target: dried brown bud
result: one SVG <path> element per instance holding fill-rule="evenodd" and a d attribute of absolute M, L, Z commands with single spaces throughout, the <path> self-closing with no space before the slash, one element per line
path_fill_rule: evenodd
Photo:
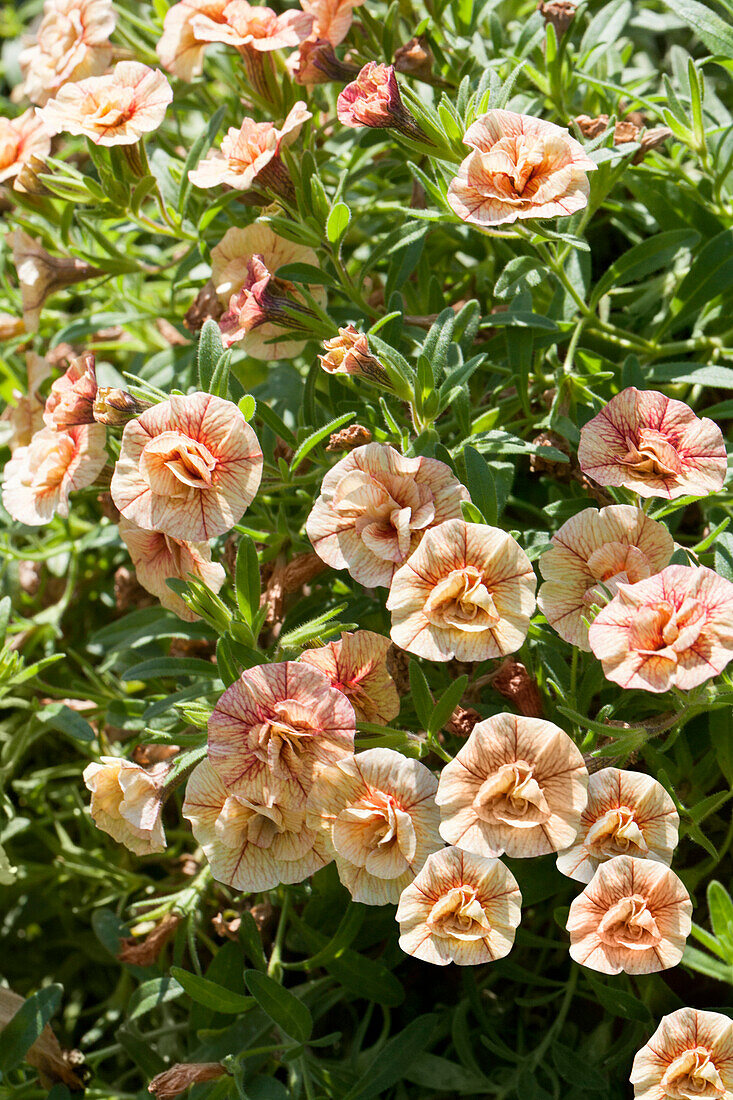
<path fill-rule="evenodd" d="M 186 336 L 182 335 L 174 325 L 165 318 L 158 318 L 156 321 L 156 327 L 161 335 L 170 346 L 184 346 L 188 345 L 190 341 Z"/>
<path fill-rule="evenodd" d="M 387 668 L 395 683 L 398 692 L 401 696 L 409 693 L 410 689 L 409 670 L 409 658 L 406 652 L 393 644 L 387 649 L 386 660 Z"/>
<path fill-rule="evenodd" d="M 595 117 L 584 115 L 575 117 L 573 121 L 580 130 L 585 138 L 592 139 L 603 133 L 608 128 L 609 117 L 606 113 Z"/>
<path fill-rule="evenodd" d="M 96 422 L 108 426 L 122 426 L 151 407 L 152 403 L 136 398 L 126 391 L 113 387 L 101 387 L 97 391 L 93 406 L 93 417 Z"/>
<path fill-rule="evenodd" d="M 638 141 L 641 133 L 640 128 L 627 119 L 618 121 L 614 128 L 614 145 L 617 146 Z"/>
<path fill-rule="evenodd" d="M 178 754 L 180 750 L 179 746 L 173 745 L 154 744 L 152 745 L 138 745 L 134 750 L 131 757 L 133 762 L 143 767 L 148 767 L 160 763 L 165 762 Z"/>
<path fill-rule="evenodd" d="M 154 965 L 157 961 L 165 945 L 174 934 L 182 918 L 170 912 L 148 933 L 142 941 L 138 941 L 131 937 L 121 939 L 121 948 L 117 955 L 119 961 L 144 967 Z"/>
<path fill-rule="evenodd" d="M 571 474 L 571 464 L 544 457 L 536 453 L 530 456 L 530 471 L 536 474 L 547 473 L 560 480 L 567 480 Z M 562 452 L 570 458 L 571 451 L 567 441 L 555 433 L 549 431 L 538 434 L 532 441 L 533 445 L 540 448 L 551 447 Z"/>
<path fill-rule="evenodd" d="M 394 68 L 399 72 L 414 76 L 418 78 L 431 78 L 434 62 L 434 57 L 424 36 L 410 38 L 408 42 L 397 49 L 394 56 Z"/>
<path fill-rule="evenodd" d="M 178 1063 L 153 1078 L 148 1087 L 148 1091 L 160 1100 L 172 1100 L 181 1093 L 188 1089 L 191 1085 L 215 1080 L 225 1075 L 227 1071 L 219 1062 L 212 1063 Z"/>
<path fill-rule="evenodd" d="M 212 924 L 217 935 L 223 938 L 227 938 L 233 941 L 237 941 L 238 937 L 239 929 L 241 925 L 241 916 L 235 914 L 233 910 L 228 910 L 226 914 L 221 912 L 217 913 L 212 919 Z"/>
<path fill-rule="evenodd" d="M 641 148 L 638 150 L 633 159 L 634 164 L 641 163 L 647 153 L 660 146 L 672 136 L 672 131 L 668 128 L 663 126 L 654 128 L 644 132 L 640 139 Z"/>
<path fill-rule="evenodd" d="M 323 347 L 326 354 L 318 357 L 322 367 L 327 373 L 351 375 L 365 378 L 381 387 L 392 388 L 387 374 L 380 362 L 371 352 L 367 336 L 356 329 L 353 325 L 349 324 L 344 328 L 340 328 L 337 336 L 323 342 Z"/>
<path fill-rule="evenodd" d="M 291 561 L 277 563 L 272 571 L 261 599 L 261 606 L 266 606 L 268 610 L 266 621 L 270 623 L 279 623 L 283 616 L 285 597 L 302 589 L 305 584 L 328 567 L 315 553 L 303 553 L 295 556 Z"/>
<path fill-rule="evenodd" d="M 474 708 L 465 708 L 461 706 L 457 706 L 454 710 L 445 726 L 446 731 L 456 736 L 464 739 L 469 737 L 474 727 L 481 719 L 480 715 Z"/>
<path fill-rule="evenodd" d="M 509 656 L 492 676 L 492 686 L 496 692 L 511 702 L 520 714 L 530 717 L 543 718 L 543 707 L 541 695 L 537 684 L 523 664 Z"/>
<path fill-rule="evenodd" d="M 350 451 L 359 446 L 365 445 L 371 442 L 373 437 L 371 431 L 362 425 L 354 424 L 335 433 L 331 434 L 326 450 L 328 452 Z"/>
<path fill-rule="evenodd" d="M 558 39 L 563 35 L 573 21 L 577 5 L 569 0 L 541 0 L 537 8 L 547 24 L 552 24 L 556 32 Z"/>
<path fill-rule="evenodd" d="M 213 283 L 210 279 L 198 293 L 195 300 L 186 313 L 183 320 L 185 326 L 191 333 L 198 333 L 208 318 L 218 321 L 225 311 Z"/>
<path fill-rule="evenodd" d="M 39 174 L 47 172 L 48 168 L 45 162 L 35 155 L 31 155 L 22 165 L 14 181 L 14 189 L 18 191 L 33 195 L 48 194 L 48 188 L 39 178 Z"/>
<path fill-rule="evenodd" d="M 116 607 L 120 613 L 134 609 L 138 609 L 151 606 L 158 601 L 139 585 L 134 570 L 121 565 L 114 574 L 114 591 Z"/>

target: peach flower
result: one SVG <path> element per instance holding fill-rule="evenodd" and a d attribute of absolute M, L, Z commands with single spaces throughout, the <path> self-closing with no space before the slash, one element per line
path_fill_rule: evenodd
<path fill-rule="evenodd" d="M 65 518 L 69 513 L 68 499 L 71 491 L 88 487 L 95 481 L 107 462 L 105 446 L 106 430 L 99 424 L 72 427 L 62 433 L 46 428 L 36 432 L 27 446 L 17 448 L 5 467 L 2 496 L 4 507 L 13 518 L 25 524 L 37 526 L 49 522 L 55 513 Z"/>
<path fill-rule="evenodd" d="M 577 962 L 601 973 L 649 974 L 673 967 L 680 962 L 691 927 L 692 904 L 684 884 L 671 869 L 656 861 L 621 855 L 601 864 L 590 882 L 571 905 L 567 925 L 570 936 L 570 955 Z"/>
<path fill-rule="evenodd" d="M 344 40 L 351 26 L 353 19 L 353 11 L 362 4 L 365 0 L 301 0 L 301 6 L 306 13 L 312 17 L 313 21 L 311 37 L 328 43 L 332 46 L 337 46 Z"/>
<path fill-rule="evenodd" d="M 406 458 L 388 444 L 371 443 L 356 449 L 335 464 L 322 480 L 321 491 L 306 522 L 306 532 L 318 555 L 332 568 L 347 569 L 355 580 L 366 586 L 389 585 L 396 571 L 416 548 L 427 529 L 461 514 L 461 502 L 468 499 L 468 493 L 445 463 L 426 457 Z"/>
<path fill-rule="evenodd" d="M 552 548 L 539 558 L 539 567 L 545 582 L 540 588 L 537 600 L 540 609 L 549 623 L 564 640 L 584 651 L 589 651 L 588 628 L 584 620 L 590 618 L 592 605 L 604 606 L 615 594 L 619 583 L 635 583 L 658 572 L 667 565 L 674 549 L 674 540 L 664 525 L 647 517 L 641 509 L 625 505 L 611 505 L 600 510 L 588 508 L 569 519 L 552 538 Z"/>
<path fill-rule="evenodd" d="M 590 882 L 599 865 L 618 855 L 627 855 L 655 860 L 669 866 L 678 840 L 679 817 L 671 797 L 658 781 L 646 774 L 609 767 L 590 774 L 588 789 L 588 803 L 581 816 L 579 832 L 572 846 L 558 855 L 557 868 L 570 878 L 586 883 Z"/>
<path fill-rule="evenodd" d="M 63 132 L 87 136 L 95 145 L 108 146 L 130 145 L 136 142 L 146 133 L 156 130 L 162 122 L 173 95 L 170 85 L 162 72 L 135 61 L 121 61 L 107 75 L 90 77 L 76 83 L 65 84 L 38 114 L 50 135 Z"/>
<path fill-rule="evenodd" d="M 583 472 L 599 484 L 626 487 L 645 497 L 664 497 L 672 500 L 689 494 L 702 496 L 720 491 L 725 479 L 727 464 L 725 443 L 720 428 L 709 418 L 698 418 L 687 405 L 654 390 L 642 391 L 630 386 L 614 397 L 581 431 L 578 459 Z"/>
<path fill-rule="evenodd" d="M 477 965 L 503 958 L 510 953 L 521 917 L 521 894 L 514 876 L 499 860 L 480 856 L 449 847 L 429 856 L 424 867 L 402 893 L 396 915 L 400 928 L 399 944 L 404 952 L 436 965 Z"/>
<path fill-rule="evenodd" d="M 43 104 L 65 83 L 100 74 L 109 66 L 114 52 L 108 38 L 115 28 L 116 19 L 113 0 L 45 0 L 42 19 L 33 44 L 21 52 L 18 59 L 24 79 L 20 92 L 35 104 Z"/>
<path fill-rule="evenodd" d="M 301 663 L 281 662 L 248 669 L 219 698 L 208 724 L 208 757 L 230 792 L 251 799 L 258 798 L 266 784 L 278 802 L 304 807 L 317 766 L 332 763 L 353 752 L 355 724 L 354 709 L 344 694 L 333 688 L 322 673 Z"/>
<path fill-rule="evenodd" d="M 114 503 L 123 515 L 145 529 L 162 532 L 174 538 L 200 542 L 228 531 L 238 521 L 254 498 L 261 479 L 263 458 L 255 433 L 234 403 L 199 391 L 186 396 L 175 396 L 150 408 L 126 425 L 110 489 Z"/>
<path fill-rule="evenodd" d="M 223 7 L 222 19 L 212 18 L 201 11 L 192 20 L 192 33 L 198 41 L 221 43 L 235 47 L 240 50 L 250 50 L 260 53 L 297 46 L 311 32 L 313 20 L 309 14 L 301 11 L 291 10 L 279 15 L 268 7 L 251 5 L 245 0 L 232 0 Z"/>
<path fill-rule="evenodd" d="M 392 612 L 392 640 L 403 649 L 431 660 L 446 661 L 453 659 L 476 662 L 515 652 L 523 643 L 535 605 L 536 578 L 528 557 L 512 537 L 498 528 L 451 519 L 429 531 L 406 563 L 394 574 L 386 607 Z"/>
<path fill-rule="evenodd" d="M 46 401 L 43 416 L 43 421 L 47 427 L 60 431 L 79 425 L 93 423 L 93 406 L 97 391 L 95 360 L 94 354 L 88 353 L 82 356 L 70 359 L 66 372 L 52 384 L 50 394 Z"/>
<path fill-rule="evenodd" d="M 279 268 L 287 264 L 300 263 L 318 267 L 319 261 L 316 253 L 311 249 L 278 236 L 267 226 L 255 222 L 244 228 L 231 227 L 211 252 L 212 278 L 219 300 L 228 307 L 234 295 L 238 295 L 250 278 L 250 264 L 256 256 L 269 273 L 275 274 Z M 265 322 L 252 329 L 239 339 L 238 347 L 252 357 L 269 361 L 295 357 L 303 348 L 306 341 L 300 338 L 276 339 L 283 330 L 281 325 Z M 320 306 L 326 305 L 326 287 L 310 285 L 306 288 Z M 296 303 L 300 300 L 294 287 L 290 294 Z"/>
<path fill-rule="evenodd" d="M 170 7 L 166 13 L 163 25 L 163 33 L 156 47 L 156 52 L 162 66 L 180 79 L 190 82 L 202 73 L 204 49 L 207 43 L 198 39 L 194 33 L 193 24 L 198 14 L 207 20 L 207 25 L 224 23 L 224 12 L 230 0 L 182 0 Z"/>
<path fill-rule="evenodd" d="M 244 192 L 258 185 L 286 198 L 294 194 L 291 179 L 280 158 L 280 149 L 289 145 L 297 138 L 305 121 L 313 116 L 303 101 L 298 101 L 290 111 L 280 130 L 269 122 L 258 123 L 246 117 L 239 129 L 231 127 L 222 142 L 220 151 L 213 151 L 193 170 L 188 172 L 189 180 L 196 186 L 204 189 L 227 185 Z"/>
<path fill-rule="evenodd" d="M 83 774 L 84 783 L 92 794 L 90 811 L 96 825 L 137 855 L 145 855 L 165 850 L 166 842 L 161 817 L 161 789 L 169 765 L 159 764 L 147 770 L 129 761 L 116 757 L 100 757 L 100 763 L 89 763 Z"/>
<path fill-rule="evenodd" d="M 401 97 L 393 66 L 370 61 L 361 70 L 354 81 L 347 85 L 339 95 L 337 102 L 337 117 L 342 124 L 354 128 L 394 128 L 409 136 L 423 141 L 427 140 L 412 116 L 405 107 Z"/>
<path fill-rule="evenodd" d="M 139 584 L 146 590 L 158 598 L 162 606 L 173 611 L 182 619 L 190 622 L 199 618 L 166 583 L 167 579 L 176 578 L 186 580 L 191 573 L 214 593 L 220 590 L 226 579 L 225 568 L 211 560 L 211 550 L 209 544 L 182 541 L 158 532 L 144 530 L 123 516 L 119 520 L 119 532 L 129 551 Z"/>
<path fill-rule="evenodd" d="M 634 1085 L 635 1100 L 733 1100 L 733 1019 L 717 1012 L 703 1011 L 685 1007 L 663 1017 L 657 1029 L 646 1045 L 635 1056 L 630 1081 Z"/>
<path fill-rule="evenodd" d="M 0 182 L 5 182 L 18 176 L 23 166 L 34 157 L 43 159 L 49 155 L 51 150 L 51 140 L 42 123 L 37 117 L 34 110 L 28 110 L 17 118 L 11 119 L 0 117 Z"/>
<path fill-rule="evenodd" d="M 322 647 L 306 650 L 298 660 L 318 669 L 327 677 L 333 687 L 343 692 L 353 705 L 357 721 L 386 724 L 396 717 L 400 709 L 400 699 L 394 682 L 387 668 L 386 656 L 391 644 L 388 638 L 367 630 L 358 630 L 354 633 L 343 632 L 339 641 L 331 642 Z"/>
<path fill-rule="evenodd" d="M 44 358 L 33 352 L 27 352 L 25 357 L 26 361 L 26 393 L 14 389 L 12 395 L 14 404 L 9 404 L 0 417 L 2 428 L 2 443 L 8 446 L 12 454 L 20 447 L 27 447 L 35 433 L 43 429 L 44 401 L 39 392 L 40 386 L 51 375 L 52 365 Z"/>
<path fill-rule="evenodd" d="M 589 631 L 590 648 L 602 664 L 606 677 L 625 688 L 637 688 L 661 693 L 674 687 L 689 691 L 721 672 L 733 657 L 733 584 L 705 567 L 669 566 L 654 576 L 632 585 L 620 584 L 617 594 L 597 616 Z"/>
<path fill-rule="evenodd" d="M 329 862 L 324 843 L 316 831 L 305 827 L 304 810 L 286 802 L 279 802 L 266 787 L 248 797 L 230 793 L 208 760 L 203 760 L 193 771 L 188 779 L 182 813 L 191 823 L 194 836 L 209 861 L 214 878 L 238 891 L 248 893 L 272 889 L 280 884 L 301 882 Z"/>
<path fill-rule="evenodd" d="M 436 802 L 441 809 L 441 834 L 446 841 L 466 851 L 489 857 L 506 855 L 517 858 L 535 857 L 567 848 L 575 841 L 587 799 L 588 777 L 582 754 L 566 733 L 549 721 L 503 713 L 477 723 L 457 755 L 441 772 Z"/>
<path fill-rule="evenodd" d="M 447 202 L 461 219 L 484 228 L 513 223 L 518 219 L 566 217 L 587 206 L 589 185 L 586 173 L 596 168 L 595 162 L 589 159 L 580 143 L 570 136 L 567 129 L 531 116 L 495 109 L 475 121 L 464 134 L 463 142 L 474 150 L 464 159 L 447 192 Z"/>
<path fill-rule="evenodd" d="M 323 831 L 329 853 L 336 863 L 340 878 L 356 902 L 373 905 L 397 903 L 404 888 L 411 883 L 429 855 L 443 847 L 438 829 L 439 815 L 434 798 L 438 786 L 435 777 L 422 763 L 387 748 L 374 748 L 342 759 L 318 771 L 308 798 L 307 821 L 309 828 Z"/>

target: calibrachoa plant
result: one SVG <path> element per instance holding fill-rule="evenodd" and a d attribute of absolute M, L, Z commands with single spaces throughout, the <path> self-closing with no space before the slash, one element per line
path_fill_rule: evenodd
<path fill-rule="evenodd" d="M 240 0 L 43 0 L 3 11 L 0 185 L 5 225 L 1 279 L 3 600 L 1 806 L 0 1096 L 175 1097 L 189 1088 L 212 1100 L 419 1098 L 733 1100 L 733 901 L 726 890 L 733 839 L 733 537 L 726 429 L 733 416 L 733 327 L 733 37 L 728 10 L 689 0 L 534 1 L 308 0 L 271 9 Z"/>

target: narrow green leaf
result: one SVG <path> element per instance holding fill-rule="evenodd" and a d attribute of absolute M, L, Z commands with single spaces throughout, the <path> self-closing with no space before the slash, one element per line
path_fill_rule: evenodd
<path fill-rule="evenodd" d="M 247 987 L 261 1008 L 280 1029 L 299 1043 L 305 1043 L 311 1036 L 313 1025 L 312 1016 L 306 1004 L 260 970 L 247 970 L 244 976 Z"/>
<path fill-rule="evenodd" d="M 409 664 L 409 676 L 412 700 L 418 718 L 423 727 L 427 730 L 431 720 L 434 704 L 433 698 L 425 676 L 417 661 L 413 657 Z"/>
<path fill-rule="evenodd" d="M 331 244 L 335 244 L 339 242 L 347 228 L 351 217 L 351 213 L 349 207 L 343 202 L 337 202 L 332 208 L 328 216 L 326 223 L 326 237 Z"/>
<path fill-rule="evenodd" d="M 200 333 L 197 351 L 197 364 L 199 383 L 202 390 L 209 393 L 216 366 L 224 352 L 219 326 L 213 319 L 209 318 L 205 322 Z"/>
<path fill-rule="evenodd" d="M 28 998 L 3 1029 L 0 1044 L 0 1073 L 5 1075 L 20 1066 L 34 1042 L 40 1037 L 43 1030 L 60 1006 L 63 990 L 61 984 L 52 984 L 40 990 Z"/>
<path fill-rule="evenodd" d="M 238 607 L 246 622 L 251 626 L 259 609 L 261 582 L 257 551 L 254 542 L 250 536 L 242 535 L 238 549 L 235 570 L 235 590 Z"/>
<path fill-rule="evenodd" d="M 435 1014 L 426 1014 L 413 1019 L 401 1032 L 386 1042 L 371 1061 L 357 1083 L 346 1095 L 344 1100 L 368 1100 L 372 1098 L 384 1096 L 405 1074 L 412 1064 L 427 1047 L 435 1029 L 438 1018 Z"/>
<path fill-rule="evenodd" d="M 328 436 L 356 417 L 356 411 L 351 411 L 338 416 L 315 432 L 299 445 L 292 459 L 290 466 L 291 473 L 295 471 L 309 453 Z"/>
<path fill-rule="evenodd" d="M 191 999 L 207 1008 L 223 1014 L 236 1015 L 246 1011 L 254 1005 L 254 999 L 227 989 L 214 982 L 176 966 L 171 966 L 170 971 L 171 976 L 176 980 Z"/>
<path fill-rule="evenodd" d="M 485 458 L 473 446 L 466 446 L 463 453 L 466 465 L 466 479 L 472 502 L 479 508 L 487 524 L 492 525 L 496 523 L 498 510 L 496 490 L 492 473 Z"/>
<path fill-rule="evenodd" d="M 435 705 L 426 731 L 431 735 L 437 734 L 445 725 L 459 703 L 468 683 L 468 676 L 464 675 L 455 680 L 441 695 Z"/>

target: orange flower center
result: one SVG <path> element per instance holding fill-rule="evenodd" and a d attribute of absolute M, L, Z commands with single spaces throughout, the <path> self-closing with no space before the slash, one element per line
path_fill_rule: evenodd
<path fill-rule="evenodd" d="M 647 950 L 660 942 L 662 937 L 654 917 L 648 906 L 645 898 L 640 895 L 633 895 L 621 899 L 604 913 L 598 930 L 601 941 L 608 946 L 625 948 L 632 950 Z"/>
<path fill-rule="evenodd" d="M 614 541 L 604 544 L 591 554 L 587 562 L 588 568 L 599 584 L 589 587 L 584 594 L 583 603 L 587 608 L 594 604 L 602 607 L 618 592 L 618 583 L 636 583 L 651 576 L 652 571 L 648 558 L 638 547 Z"/>
<path fill-rule="evenodd" d="M 710 1050 L 699 1046 L 685 1051 L 674 1059 L 666 1071 L 660 1083 L 668 1100 L 699 1100 L 699 1098 L 723 1098 L 726 1094 L 726 1087 L 711 1056 Z"/>
<path fill-rule="evenodd" d="M 595 821 L 586 834 L 585 846 L 592 856 L 604 860 L 618 855 L 647 856 L 649 849 L 642 831 L 631 809 L 623 805 L 609 810 Z"/>
<path fill-rule="evenodd" d="M 678 658 L 694 645 L 698 639 L 707 621 L 707 613 L 703 604 L 694 598 L 686 597 L 678 609 L 671 601 L 664 600 L 638 608 L 630 626 L 629 635 L 629 647 L 643 655 L 653 655 L 677 664 Z"/>
<path fill-rule="evenodd" d="M 435 517 L 435 506 L 431 493 L 426 487 L 404 478 L 386 483 L 366 471 L 353 470 L 343 477 L 336 488 L 333 499 L 334 510 L 345 520 L 353 519 L 354 530 L 369 551 L 382 560 L 400 563 L 406 559 L 412 549 L 416 533 L 429 525 Z"/>
<path fill-rule="evenodd" d="M 19 158 L 21 151 L 21 143 L 15 129 L 8 119 L 0 118 L 0 171 L 13 165 Z"/>
<path fill-rule="evenodd" d="M 474 887 L 467 884 L 462 884 L 451 889 L 437 900 L 432 907 L 426 922 L 433 935 L 443 938 L 471 941 L 483 939 L 491 933 L 491 927 L 485 910 Z"/>
<path fill-rule="evenodd" d="M 272 713 L 268 719 L 251 727 L 250 747 L 256 757 L 265 764 L 271 773 L 279 777 L 290 774 L 297 768 L 299 759 L 307 749 L 307 743 L 313 737 L 314 729 L 310 724 L 301 705 L 294 700 L 283 700 L 273 705 Z"/>
<path fill-rule="evenodd" d="M 72 436 L 68 434 L 58 434 L 56 437 L 45 441 L 43 447 L 31 447 L 30 484 L 35 495 L 39 498 L 58 490 L 76 454 L 76 445 Z"/>
<path fill-rule="evenodd" d="M 493 823 L 497 822 L 521 828 L 533 827 L 547 820 L 551 813 L 544 793 L 534 774 L 533 766 L 522 759 L 502 766 L 483 782 L 474 800 L 473 807 L 480 820 Z"/>
<path fill-rule="evenodd" d="M 682 471 L 683 463 L 676 449 L 666 436 L 655 429 L 641 428 L 636 439 L 629 433 L 626 438 L 627 453 L 620 459 L 622 463 L 633 468 L 636 473 L 644 477 L 661 477 L 676 480 L 678 474 Z"/>
<path fill-rule="evenodd" d="M 86 121 L 97 129 L 106 130 L 120 127 L 135 115 L 136 109 L 135 91 L 127 86 L 113 89 L 105 89 L 104 98 L 98 100 L 91 94 L 87 95 L 83 103 L 83 111 Z"/>
<path fill-rule="evenodd" d="M 393 796 L 380 791 L 371 790 L 355 804 L 344 809 L 337 815 L 333 829 L 333 843 L 339 853 L 356 866 L 364 867 L 369 873 L 384 879 L 396 878 L 408 871 L 415 857 L 417 845 L 417 836 L 411 816 Z"/>
<path fill-rule="evenodd" d="M 225 801 L 216 820 L 215 831 L 217 838 L 222 845 L 231 849 L 236 849 L 242 846 L 243 841 L 263 849 L 268 849 L 277 835 L 284 831 L 283 813 L 275 804 L 253 802 L 243 797 L 228 796 Z"/>
<path fill-rule="evenodd" d="M 140 470 L 153 492 L 170 497 L 190 495 L 190 490 L 204 490 L 212 487 L 212 475 L 218 462 L 204 444 L 177 431 L 166 431 L 155 437 L 144 447 L 140 459 Z"/>
<path fill-rule="evenodd" d="M 454 570 L 435 585 L 425 603 L 424 613 L 429 622 L 439 627 L 456 629 L 466 632 L 477 632 L 489 629 L 500 621 L 501 616 L 479 570 L 473 566 L 467 566 L 462 569 Z"/>

